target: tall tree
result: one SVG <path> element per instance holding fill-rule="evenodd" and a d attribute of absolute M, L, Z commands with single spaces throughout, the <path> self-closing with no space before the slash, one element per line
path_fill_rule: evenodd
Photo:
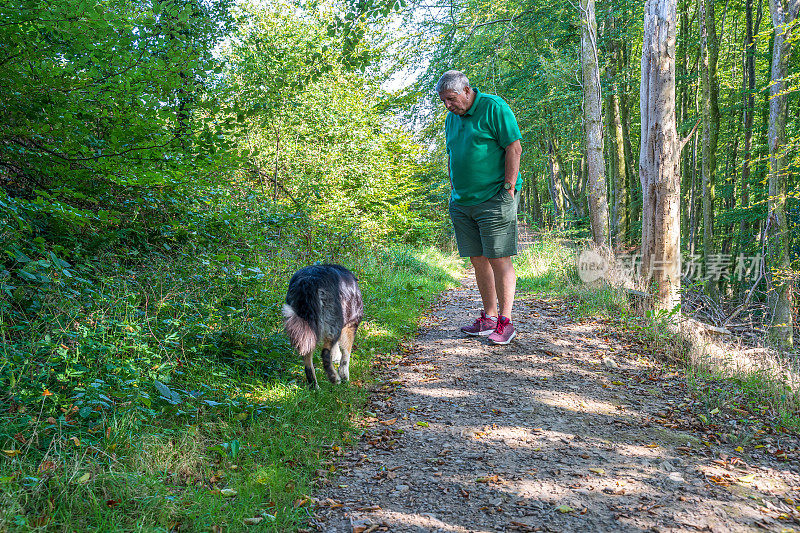
<path fill-rule="evenodd" d="M 770 265 L 773 273 L 772 282 L 774 291 L 771 304 L 773 311 L 770 335 L 775 342 L 785 346 L 791 346 L 793 342 L 792 298 L 790 268 L 790 239 L 787 210 L 786 122 L 788 107 L 788 99 L 786 94 L 787 76 L 787 65 L 791 50 L 790 34 L 800 9 L 800 0 L 770 0 L 770 8 L 774 31 L 774 40 L 771 73 L 769 127 L 768 132 L 769 154 L 769 221 L 772 226 L 774 237 L 771 242 Z"/>
<path fill-rule="evenodd" d="M 564 211 L 564 196 L 562 188 L 561 171 L 559 160 L 556 153 L 557 148 L 552 139 L 547 140 L 548 167 L 549 173 L 548 187 L 553 205 L 553 215 L 559 225 L 562 223 L 561 218 Z"/>
<path fill-rule="evenodd" d="M 744 146 L 741 181 L 741 202 L 742 208 L 747 208 L 750 203 L 750 195 L 751 149 L 753 133 L 753 122 L 755 111 L 756 70 L 756 35 L 758 34 L 763 12 L 763 0 L 759 0 L 755 22 L 753 18 L 753 6 L 754 0 L 746 0 L 746 15 L 745 48 L 743 70 L 743 101 Z M 747 219 L 743 217 L 741 221 L 739 231 L 742 238 L 748 230 Z"/>
<path fill-rule="evenodd" d="M 606 100 L 606 106 L 607 126 L 609 134 L 609 147 L 610 161 L 609 168 L 614 191 L 612 209 L 613 245 L 619 249 L 624 243 L 628 231 L 629 209 L 627 185 L 628 185 L 624 144 L 624 135 L 620 107 L 620 86 L 617 77 L 623 68 L 621 48 L 615 36 L 611 40 L 608 51 L 610 56 L 606 69 L 609 81 L 609 88 Z M 608 25 L 611 32 L 615 30 L 614 16 L 609 16 Z"/>
<path fill-rule="evenodd" d="M 608 207 L 603 156 L 602 102 L 597 47 L 597 29 L 594 0 L 581 0 L 581 49 L 582 77 L 584 92 L 584 125 L 585 129 L 589 194 L 590 217 L 594 243 L 601 246 L 609 244 L 608 217 Z"/>
<path fill-rule="evenodd" d="M 702 60 L 702 88 L 701 92 L 702 102 L 701 106 L 703 118 L 702 155 L 702 179 L 703 191 L 702 200 L 703 222 L 703 249 L 704 261 L 707 265 L 714 252 L 713 230 L 718 138 L 719 128 L 719 111 L 718 98 L 719 88 L 717 72 L 719 45 L 715 22 L 714 0 L 699 0 Z M 712 296 L 717 296 L 716 280 L 709 278 L 707 289 Z"/>
<path fill-rule="evenodd" d="M 676 0 L 647 0 L 645 5 L 640 87 L 641 125 L 640 176 L 643 196 L 642 253 L 642 275 L 653 287 L 654 305 L 655 309 L 672 309 L 679 303 L 680 277 L 680 183 L 679 160 L 680 144 L 678 140 L 675 119 L 675 74 Z"/>

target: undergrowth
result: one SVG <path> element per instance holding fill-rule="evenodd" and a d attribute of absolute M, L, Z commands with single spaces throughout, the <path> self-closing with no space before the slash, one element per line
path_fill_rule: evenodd
<path fill-rule="evenodd" d="M 109 531 L 237 531 L 256 523 L 264 530 L 284 531 L 298 528 L 309 517 L 306 508 L 315 477 L 324 474 L 329 459 L 358 435 L 354 422 L 363 405 L 373 356 L 390 351 L 415 331 L 418 315 L 434 295 L 453 283 L 459 269 L 458 261 L 431 248 L 398 244 L 382 249 L 366 244 L 356 231 L 344 231 L 282 208 L 255 203 L 252 199 L 206 198 L 182 214 L 153 227 L 128 232 L 121 223 L 116 242 L 81 248 L 80 235 L 71 242 L 30 238 L 36 228 L 23 226 L 3 247 L 5 261 L 0 267 L 0 390 L 0 530 Z M 351 268 L 360 280 L 366 315 L 354 344 L 350 385 L 333 387 L 323 378 L 320 392 L 308 392 L 300 363 L 280 331 L 280 310 L 289 278 L 297 268 L 316 262 L 335 262 Z M 9 221 L 35 224 L 43 217 L 20 208 Z"/>
<path fill-rule="evenodd" d="M 725 406 L 745 410 L 785 430 L 800 431 L 800 396 L 797 390 L 789 385 L 784 374 L 791 366 L 787 361 L 777 361 L 770 372 L 756 366 L 747 370 L 740 368 L 723 372 L 711 368 L 700 359 L 688 357 L 690 347 L 685 339 L 674 331 L 675 313 L 662 312 L 654 314 L 637 308 L 630 302 L 626 291 L 606 283 L 589 286 L 579 279 L 576 266 L 577 251 L 551 235 L 542 233 L 541 237 L 515 259 L 520 296 L 532 294 L 547 298 L 555 298 L 566 303 L 573 317 L 591 317 L 607 320 L 633 338 L 647 345 L 652 353 L 666 363 L 679 363 L 686 368 L 687 382 L 694 394 L 702 400 L 711 416 Z"/>

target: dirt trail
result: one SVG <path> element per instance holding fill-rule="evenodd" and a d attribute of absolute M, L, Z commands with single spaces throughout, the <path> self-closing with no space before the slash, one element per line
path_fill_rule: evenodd
<path fill-rule="evenodd" d="M 684 375 L 654 362 L 646 346 L 633 344 L 599 320 L 572 321 L 567 303 L 533 298 L 518 300 L 515 309 L 518 336 L 510 346 L 491 346 L 485 338 L 465 338 L 458 329 L 480 310 L 480 297 L 469 276 L 461 288 L 446 292 L 432 309 L 413 345 L 399 358 L 385 364 L 395 369 L 374 392 L 365 434 L 356 449 L 337 458 L 335 474 L 318 490 L 313 525 L 322 532 L 418 531 L 465 532 L 506 531 L 714 531 L 800 531 L 800 478 L 796 459 L 785 451 L 797 445 L 787 436 L 773 436 L 760 441 L 723 443 L 684 408 L 695 400 L 687 395 Z"/>

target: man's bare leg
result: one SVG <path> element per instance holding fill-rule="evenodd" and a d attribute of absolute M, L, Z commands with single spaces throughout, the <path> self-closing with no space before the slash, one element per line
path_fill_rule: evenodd
<path fill-rule="evenodd" d="M 511 256 L 499 258 L 486 259 L 491 268 L 495 286 L 492 292 L 498 296 L 500 315 L 507 317 L 510 321 L 514 299 L 516 283 L 516 275 Z"/>
<path fill-rule="evenodd" d="M 489 259 L 483 256 L 477 256 L 469 258 L 475 270 L 476 280 L 484 308 L 484 311 L 487 316 L 497 317 L 498 315 L 496 286 L 497 284 L 494 272 Z"/>

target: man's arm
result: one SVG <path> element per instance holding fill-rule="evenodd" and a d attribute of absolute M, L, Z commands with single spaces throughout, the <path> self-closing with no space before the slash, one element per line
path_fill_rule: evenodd
<path fill-rule="evenodd" d="M 522 151 L 520 139 L 509 144 L 505 149 L 505 182 L 512 184 L 509 192 L 513 197 L 515 193 L 515 187 L 518 177 L 520 165 L 520 160 Z"/>

